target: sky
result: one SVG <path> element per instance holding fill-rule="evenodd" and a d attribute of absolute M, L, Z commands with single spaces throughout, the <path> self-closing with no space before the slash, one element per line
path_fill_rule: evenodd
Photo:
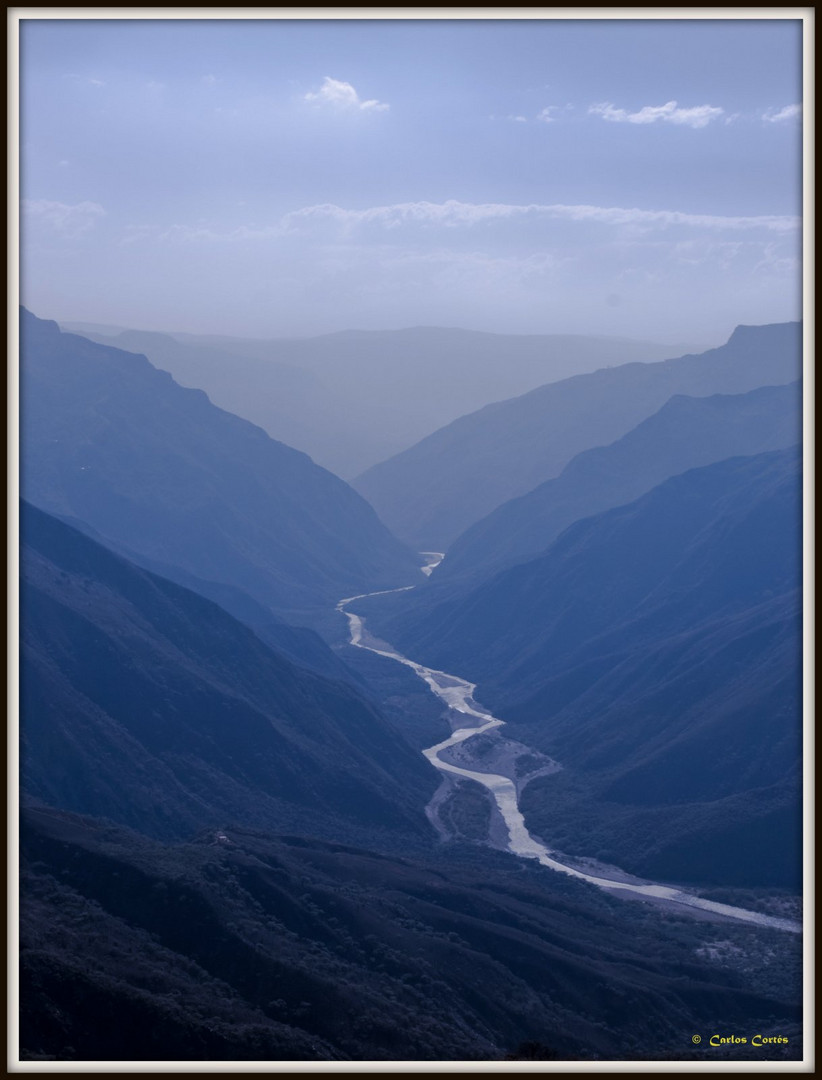
<path fill-rule="evenodd" d="M 263 337 L 305 336 L 342 330 L 445 326 L 509 333 L 601 334 L 660 341 L 718 344 L 737 326 L 801 318 L 802 26 L 794 19 L 673 20 L 501 19 L 42 20 L 23 16 L 20 26 L 21 301 L 40 317 L 148 329 Z"/>

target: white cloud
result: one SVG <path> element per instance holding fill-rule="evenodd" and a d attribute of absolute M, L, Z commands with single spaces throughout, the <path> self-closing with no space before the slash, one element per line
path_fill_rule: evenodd
<path fill-rule="evenodd" d="M 507 118 L 508 120 L 519 123 L 527 123 L 526 117 L 519 115 L 509 115 Z"/>
<path fill-rule="evenodd" d="M 32 200 L 24 199 L 21 204 L 23 213 L 27 218 L 49 227 L 62 236 L 71 237 L 78 236 L 92 229 L 98 217 L 105 216 L 106 212 L 99 204 L 87 201 L 72 205 L 46 200 Z"/>
<path fill-rule="evenodd" d="M 367 111 L 386 111 L 391 107 L 374 99 L 362 101 L 354 87 L 349 83 L 337 80 L 326 76 L 319 91 L 306 93 L 305 101 L 328 105 L 339 109 Z"/>
<path fill-rule="evenodd" d="M 546 106 L 536 117 L 537 120 L 548 123 L 552 122 L 556 119 L 552 114 L 559 111 L 559 106 Z"/>
<path fill-rule="evenodd" d="M 625 122 L 635 124 L 650 124 L 660 121 L 697 128 L 702 128 L 723 114 L 723 108 L 708 105 L 680 108 L 675 100 L 660 106 L 645 106 L 636 112 L 630 114 L 626 109 L 617 108 L 609 102 L 591 105 L 588 110 L 589 114 L 601 115 L 603 119 L 613 122 Z"/>
<path fill-rule="evenodd" d="M 621 243 L 629 236 L 675 228 L 711 233 L 757 231 L 781 238 L 795 236 L 801 225 L 799 217 L 771 215 L 737 217 L 686 213 L 681 211 L 557 204 L 471 204 L 451 200 L 440 204 L 427 202 L 403 203 L 358 210 L 348 210 L 333 204 L 321 204 L 296 210 L 269 224 L 248 224 L 225 230 L 214 228 L 204 221 L 191 225 L 129 225 L 119 241 L 126 245 L 141 242 L 172 244 L 207 243 L 260 243 L 303 239 L 310 233 L 322 245 L 344 242 L 350 246 L 358 230 L 372 228 L 394 235 L 411 228 L 462 230 L 488 223 L 523 220 L 576 223 L 593 223 L 621 229 Z M 57 227 L 65 211 L 87 209 L 95 204 L 82 204 L 77 208 L 64 207 L 60 204 L 42 204 L 61 209 L 48 211 Z M 329 226 L 340 232 L 335 236 L 329 236 Z M 677 250 L 687 252 L 688 246 L 683 242 Z M 545 269 L 545 263 L 539 260 L 539 270 Z M 385 248 L 385 240 L 379 239 L 380 248 Z M 535 267 L 528 263 L 529 274 Z M 674 233 L 674 242 L 682 235 Z"/>
<path fill-rule="evenodd" d="M 763 120 L 770 123 L 778 123 L 800 118 L 802 113 L 802 107 L 799 103 L 785 106 L 781 110 L 770 109 L 761 116 Z"/>
<path fill-rule="evenodd" d="M 799 228 L 801 219 L 787 215 L 729 216 L 684 213 L 680 211 L 556 204 L 471 204 L 450 200 L 440 204 L 426 202 L 404 203 L 358 210 L 347 210 L 333 204 L 323 204 L 303 208 L 285 215 L 281 222 L 285 229 L 295 229 L 312 221 L 329 220 L 346 227 L 374 224 L 390 229 L 411 223 L 450 227 L 469 226 L 492 220 L 513 219 L 528 216 L 579 222 L 591 221 L 609 225 L 629 225 L 649 227 L 687 226 L 714 229 L 762 229 L 779 232 L 789 232 Z"/>

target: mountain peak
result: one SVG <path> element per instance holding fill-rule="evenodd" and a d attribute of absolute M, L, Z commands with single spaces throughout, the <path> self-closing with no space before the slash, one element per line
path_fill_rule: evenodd
<path fill-rule="evenodd" d="M 62 333 L 57 322 L 53 320 L 42 319 L 36 316 L 26 308 L 21 305 L 19 310 L 20 312 L 20 321 L 21 331 L 24 327 L 29 330 L 36 327 L 39 333 L 53 335 Z"/>
<path fill-rule="evenodd" d="M 766 336 L 769 340 L 792 337 L 796 334 L 797 330 L 801 331 L 801 321 L 774 323 L 757 325 L 749 324 L 741 324 L 736 327 L 728 340 L 728 345 L 732 344 L 736 346 L 746 346 L 750 343 L 756 341 L 761 343 Z"/>

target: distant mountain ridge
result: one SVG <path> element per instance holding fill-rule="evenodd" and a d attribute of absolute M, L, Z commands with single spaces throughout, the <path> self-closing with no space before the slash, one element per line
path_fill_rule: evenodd
<path fill-rule="evenodd" d="M 801 439 L 802 405 L 801 384 L 793 383 L 782 386 L 758 388 L 745 394 L 698 397 L 675 395 L 658 411 L 611 445 L 585 451 L 573 458 L 559 476 L 502 505 L 459 537 L 436 572 L 436 585 L 487 577 L 510 565 L 539 556 L 567 526 L 579 519 L 632 501 L 672 475 L 728 458 L 795 446 Z"/>
<path fill-rule="evenodd" d="M 196 577 L 233 586 L 295 622 L 332 607 L 341 596 L 416 581 L 419 577 L 417 557 L 390 535 L 367 503 L 341 480 L 313 463 L 306 455 L 272 439 L 259 428 L 212 405 L 203 391 L 180 388 L 166 372 L 158 371 L 145 358 L 59 331 L 58 326 L 21 312 L 21 419 L 22 495 L 45 510 L 85 521 L 105 539 L 166 566 L 177 566 Z"/>
<path fill-rule="evenodd" d="M 347 331 L 304 338 L 262 340 L 127 330 L 79 330 L 93 340 L 146 355 L 154 365 L 170 372 L 181 385 L 205 390 L 217 405 L 260 425 L 273 437 L 308 453 L 315 461 L 347 479 L 411 445 L 453 419 L 492 402 L 524 392 L 549 381 L 630 359 L 659 360 L 675 354 L 671 347 L 647 342 L 568 335 L 506 335 L 450 328 L 416 327 L 397 331 Z"/>
<path fill-rule="evenodd" d="M 537 388 L 520 397 L 494 404 L 457 420 L 402 453 L 361 474 L 353 483 L 396 535 L 423 550 L 447 550 L 460 534 L 502 504 L 557 476 L 574 456 L 589 448 L 611 444 L 657 410 L 674 394 L 697 396 L 744 393 L 757 387 L 794 382 L 801 377 L 802 333 L 800 322 L 737 328 L 725 345 L 698 355 L 688 355 L 656 363 L 629 363 L 569 378 Z"/>

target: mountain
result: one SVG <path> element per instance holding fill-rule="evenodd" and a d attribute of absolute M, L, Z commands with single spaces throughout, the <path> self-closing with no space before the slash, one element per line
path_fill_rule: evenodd
<path fill-rule="evenodd" d="M 741 395 L 716 395 L 696 398 L 676 394 L 657 412 L 610 446 L 588 449 L 572 459 L 559 476 L 540 485 L 527 494 L 503 504 L 460 536 L 438 568 L 435 579 L 437 586 L 472 579 L 485 578 L 506 567 L 535 558 L 572 522 L 635 500 L 670 476 L 733 456 L 745 456 L 796 445 L 801 439 L 801 388 L 799 382 L 782 386 L 760 388 Z"/>
<path fill-rule="evenodd" d="M 126 330 L 113 334 L 78 329 L 77 332 L 94 341 L 145 356 L 156 368 L 169 372 L 180 386 L 204 390 L 215 405 L 260 426 L 272 437 L 309 454 L 314 461 L 339 474 L 346 458 L 338 459 L 334 451 L 346 454 L 348 427 L 347 413 L 339 408 L 339 402 L 319 377 L 306 366 L 300 366 L 300 356 L 290 357 L 285 349 L 285 361 L 263 356 L 246 355 L 229 341 L 223 346 L 205 339 L 205 344 L 158 332 Z"/>
<path fill-rule="evenodd" d="M 492 853 L 480 866 L 460 853 L 423 860 L 380 856 L 340 844 L 263 834 L 245 828 L 204 834 L 184 844 L 162 845 L 118 827 L 54 811 L 26 810 L 21 831 L 24 893 L 21 905 L 21 1058 L 30 1061 L 418 1061 L 595 1060 L 643 1057 L 680 1060 L 696 1053 L 685 1031 L 755 1031 L 788 1037 L 789 1046 L 766 1046 L 753 1052 L 764 1061 L 801 1057 L 800 1003 L 795 999 L 802 945 L 794 936 L 725 924 L 682 924 L 639 905 L 625 904 L 540 868 Z M 711 959 L 729 948 L 737 969 Z"/>
<path fill-rule="evenodd" d="M 130 549 L 126 544 L 114 543 L 103 537 L 87 523 L 71 516 L 55 515 L 57 519 L 141 567 L 216 602 L 220 607 L 253 630 L 259 638 L 298 666 L 305 667 L 329 678 L 362 684 L 360 676 L 344 662 L 316 631 L 303 626 L 294 626 L 277 617 L 270 609 L 238 588 L 223 583 L 203 579 L 176 566 L 148 558 Z"/>
<path fill-rule="evenodd" d="M 592 854 L 592 842 L 634 873 L 680 880 L 795 887 L 800 879 L 801 625 L 801 484 L 797 449 L 726 460 L 669 479 L 635 502 L 575 523 L 540 558 L 505 570 L 452 605 L 442 605 L 395 640 L 405 655 L 478 682 L 477 696 L 511 723 L 512 736 L 557 758 L 567 768 L 565 777 L 539 779 L 527 788 L 522 807 L 533 827 L 554 843 L 559 818 L 570 846 Z"/>
<path fill-rule="evenodd" d="M 446 550 L 460 534 L 503 503 L 558 475 L 573 457 L 587 449 L 612 443 L 660 408 L 673 395 L 707 396 L 715 394 L 741 394 L 758 387 L 795 382 L 801 375 L 801 323 L 738 327 L 725 345 L 698 355 L 687 355 L 657 363 L 632 363 L 576 376 L 543 386 L 515 399 L 494 404 L 459 419 L 401 453 L 365 472 L 353 482 L 395 534 L 423 550 Z"/>
<path fill-rule="evenodd" d="M 363 680 L 326 642 L 318 632 L 305 626 L 294 626 L 275 615 L 270 609 L 247 593 L 231 585 L 201 578 L 176 566 L 146 557 L 130 549 L 128 545 L 112 542 L 103 537 L 87 523 L 71 517 L 57 516 L 60 520 L 142 568 L 212 600 L 230 614 L 250 628 L 264 642 L 295 664 L 330 678 L 363 685 Z M 326 620 L 317 620 L 330 627 L 336 621 L 334 613 L 329 613 Z"/>
<path fill-rule="evenodd" d="M 94 340 L 145 355 L 155 366 L 168 371 L 182 385 L 205 390 L 214 403 L 263 427 L 271 436 L 308 453 L 315 461 L 347 479 L 413 444 L 463 414 L 559 378 L 632 359 L 657 360 L 673 355 L 670 346 L 606 338 L 565 335 L 506 335 L 445 328 L 419 327 L 393 331 L 349 331 L 302 339 L 257 340 L 128 330 L 117 334 L 81 331 Z"/>
<path fill-rule="evenodd" d="M 25 797 L 58 807 L 111 819 L 154 836 L 181 839 L 200 829 L 235 822 L 270 828 L 310 830 L 319 835 L 369 835 L 391 828 L 410 835 L 427 836 L 423 807 L 437 783 L 430 767 L 353 687 L 297 667 L 211 601 L 136 566 L 49 515 L 23 503 L 21 514 L 21 787 Z"/>
<path fill-rule="evenodd" d="M 21 317 L 21 398 L 22 494 L 44 510 L 85 521 L 112 545 L 123 545 L 137 555 L 240 590 L 294 622 L 331 607 L 343 596 L 411 582 L 418 578 L 417 557 L 392 537 L 363 499 L 337 477 L 316 465 L 304 454 L 269 438 L 261 429 L 214 406 L 201 390 L 184 389 L 142 357 L 59 331 L 57 324 L 40 320 L 24 311 Z"/>

